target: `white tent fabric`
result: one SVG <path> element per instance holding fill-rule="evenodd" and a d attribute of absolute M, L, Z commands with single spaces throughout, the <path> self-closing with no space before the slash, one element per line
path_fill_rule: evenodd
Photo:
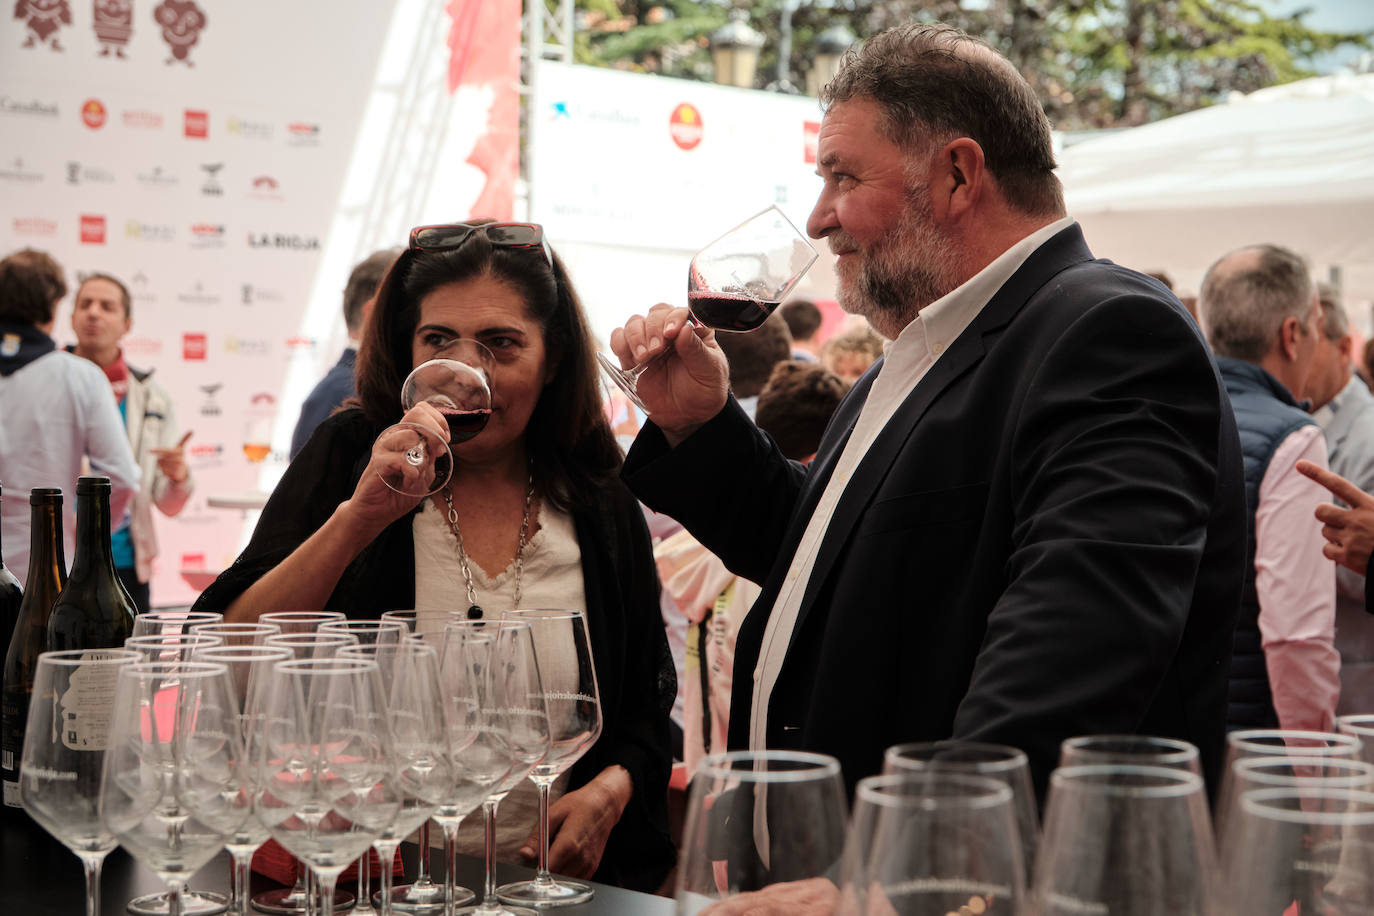
<path fill-rule="evenodd" d="M 1374 74 L 1323 76 L 1236 97 L 1226 103 L 1073 145 L 1061 153 L 1059 174 L 1065 186 L 1069 212 L 1080 220 L 1095 254 L 1141 270 L 1166 270 L 1184 293 L 1196 290 L 1206 266 L 1227 250 L 1261 241 L 1285 245 L 1309 257 L 1319 278 L 1338 276 L 1355 326 L 1369 333 L 1374 295 Z"/>

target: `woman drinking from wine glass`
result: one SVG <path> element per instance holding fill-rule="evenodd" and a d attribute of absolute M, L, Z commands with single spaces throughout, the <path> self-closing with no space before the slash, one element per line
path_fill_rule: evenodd
<path fill-rule="evenodd" d="M 440 630 L 450 609 L 493 620 L 515 607 L 578 608 L 587 616 L 604 717 L 603 735 L 556 789 L 551 809 L 551 870 L 650 891 L 658 886 L 675 856 L 667 834 L 666 786 L 670 762 L 666 711 L 673 698 L 673 670 L 658 612 L 658 588 L 648 535 L 639 506 L 619 481 L 620 453 L 602 412 L 589 327 L 567 274 L 536 225 L 481 222 L 418 228 L 379 288 L 357 363 L 357 398 L 322 424 L 286 471 L 243 554 L 201 595 L 196 608 L 222 610 L 226 621 L 250 621 L 266 610 L 341 610 L 354 619 L 374 619 L 387 610 L 414 608 Z M 490 351 L 490 415 L 480 433 L 449 423 L 433 403 L 422 402 L 402 413 L 401 391 L 407 375 L 457 341 L 476 341 Z M 373 447 L 380 434 L 402 423 L 424 426 L 452 448 L 452 473 L 440 488 L 444 470 L 422 480 L 420 490 L 438 487 L 430 496 L 407 495 L 383 480 L 396 456 Z M 535 796 L 528 782 L 503 803 L 498 825 L 498 859 L 530 862 L 537 845 Z M 433 453 L 428 444 L 410 450 L 411 458 Z"/>

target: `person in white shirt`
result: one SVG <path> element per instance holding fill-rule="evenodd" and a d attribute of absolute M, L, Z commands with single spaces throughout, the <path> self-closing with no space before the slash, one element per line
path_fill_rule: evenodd
<path fill-rule="evenodd" d="M 612 333 L 611 346 L 624 367 L 669 352 L 637 380 L 649 414 L 621 473 L 644 503 L 679 520 L 732 570 L 764 587 L 737 634 L 729 746 L 823 752 L 838 758 L 847 786 L 880 769 L 884 748 L 899 742 L 958 738 L 1024 748 L 1038 789 L 1044 790 L 1062 738 L 1089 733 L 1140 733 L 1179 737 L 1199 745 L 1205 774 L 1216 784 L 1223 760 L 1227 664 L 1243 579 L 1246 521 L 1238 432 L 1219 375 L 1196 324 L 1173 294 L 1141 274 L 1093 257 L 1065 207 L 1054 167 L 1049 124 L 1030 88 L 1011 64 L 985 44 L 949 27 L 913 24 L 884 31 L 849 53 L 824 93 L 817 163 L 824 184 L 807 226 L 837 254 L 838 299 L 893 342 L 840 405 L 809 469 L 784 459 L 728 396 L 726 367 L 712 331 L 687 324 L 687 310 L 659 304 Z"/>
<path fill-rule="evenodd" d="M 27 248 L 0 260 L 0 480 L 8 496 L 0 506 L 7 563 L 22 583 L 27 577 L 30 542 L 30 511 L 27 499 L 17 498 L 36 487 L 60 487 L 64 493 L 64 547 L 68 565 L 73 557 L 75 534 L 75 491 L 77 478 L 86 472 L 111 478 L 111 519 L 122 519 L 136 491 L 140 476 L 106 377 L 95 364 L 59 349 L 51 336 L 57 303 L 67 294 L 61 267 L 46 253 Z"/>
<path fill-rule="evenodd" d="M 1352 342 L 1347 315 L 1334 288 L 1319 282 L 1318 294 L 1323 316 L 1317 350 L 1317 364 L 1309 380 L 1308 391 L 1312 403 L 1313 419 L 1324 430 L 1330 469 L 1365 490 L 1374 489 L 1374 399 L 1366 384 L 1352 369 Z M 1374 618 L 1365 602 L 1366 576 L 1339 565 L 1336 570 L 1335 646 L 1340 655 L 1340 696 L 1336 709 L 1336 716 L 1374 711 Z"/>

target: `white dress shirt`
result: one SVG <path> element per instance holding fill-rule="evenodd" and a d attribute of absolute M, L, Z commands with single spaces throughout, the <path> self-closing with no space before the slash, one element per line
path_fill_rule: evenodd
<path fill-rule="evenodd" d="M 892 416 L 942 354 L 957 339 L 1002 286 L 1041 245 L 1074 222 L 1068 216 L 1044 226 L 1015 244 L 968 281 L 925 308 L 885 349 L 884 360 L 868 394 L 852 432 L 799 543 L 766 625 L 758 661 L 754 671 L 750 726 L 750 749 L 766 748 L 768 705 L 793 634 L 814 561 L 835 509 L 858 465 Z"/>

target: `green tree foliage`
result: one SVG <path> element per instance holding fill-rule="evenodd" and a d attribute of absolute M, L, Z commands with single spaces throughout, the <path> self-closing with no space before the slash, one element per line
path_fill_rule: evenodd
<path fill-rule="evenodd" d="M 1310 9 L 1283 16 L 1272 15 L 1265 0 L 907 0 L 830 0 L 821 3 L 775 0 L 745 3 L 751 25 L 766 36 L 755 83 L 760 89 L 776 80 L 782 10 L 792 8 L 793 43 L 787 69 L 792 85 L 805 86 L 815 37 L 840 22 L 861 38 L 903 21 L 944 22 L 983 38 L 1011 59 L 1035 88 L 1056 126 L 1065 129 L 1135 125 L 1214 103 L 1234 91 L 1244 92 L 1309 76 L 1313 56 L 1349 45 L 1370 47 L 1370 34 L 1322 32 L 1304 24 Z M 708 36 L 728 21 L 729 0 L 578 0 L 577 60 L 582 63 L 703 80 L 713 78 Z"/>

